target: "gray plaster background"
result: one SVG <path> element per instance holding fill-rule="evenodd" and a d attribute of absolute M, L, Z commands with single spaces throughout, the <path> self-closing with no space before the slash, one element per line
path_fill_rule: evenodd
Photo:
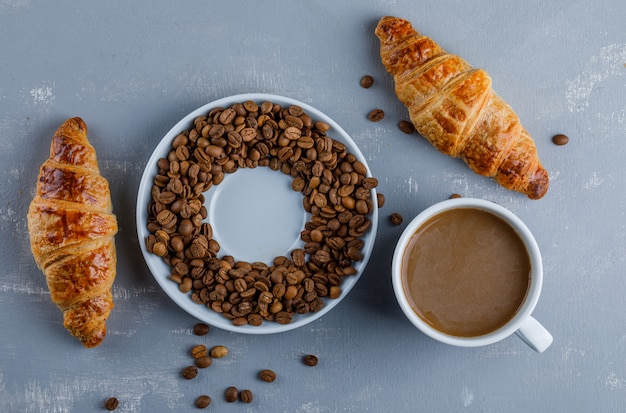
<path fill-rule="evenodd" d="M 193 400 L 204 392 L 215 399 L 207 411 L 292 412 L 626 412 L 626 266 L 625 167 L 626 143 L 626 4 L 622 0 L 493 2 L 487 1 L 381 1 L 171 2 L 0 0 L 0 412 L 99 412 L 107 396 L 120 399 L 119 412 L 194 411 Z M 357 141 L 386 197 L 373 256 L 361 281 L 336 309 L 310 325 L 281 335 L 247 336 L 215 329 L 202 340 L 190 334 L 195 321 L 164 295 L 149 273 L 140 254 L 134 220 L 136 191 L 146 160 L 163 135 L 186 113 L 216 98 L 247 92 L 268 92 L 303 100 L 333 117 Z M 390 282 L 392 248 L 403 228 L 390 226 L 387 216 L 398 211 L 408 220 L 428 206 L 454 193 L 493 200 L 517 213 L 534 232 L 543 254 L 545 269 L 544 292 L 534 315 L 554 334 L 554 345 L 538 355 L 513 336 L 498 344 L 476 349 L 460 349 L 437 343 L 413 329 L 396 304 Z M 494 89 L 510 103 L 534 137 L 551 179 L 551 188 L 543 200 L 531 201 L 470 172 L 462 163 L 439 154 L 420 137 L 401 134 L 395 124 L 408 115 L 393 95 L 393 84 L 379 61 L 374 26 L 382 15 L 404 16 L 448 50 L 491 73 Z M 97 350 L 86 350 L 63 330 L 61 314 L 50 301 L 45 282 L 30 253 L 25 215 L 53 132 L 64 119 L 79 115 L 87 121 L 103 174 L 109 179 L 120 230 L 118 237 L 118 276 L 114 289 L 116 307 L 108 321 L 108 338 Z M 180 370 L 189 363 L 188 349 L 199 342 L 228 345 L 232 353 L 193 381 L 182 380 Z M 256 400 L 251 405 L 225 403 L 221 395 L 228 384 L 254 390 Z M 255 378 L 260 368 L 273 368 L 280 378 L 268 385 Z M 384 121 L 373 124 L 365 116 L 377 106 L 387 111 Z M 318 354 L 321 363 L 312 370 L 299 360 L 306 353 Z M 559 148 L 549 140 L 555 132 L 570 135 L 570 144 Z M 365 91 L 357 82 L 364 73 L 375 77 L 375 86 Z"/>

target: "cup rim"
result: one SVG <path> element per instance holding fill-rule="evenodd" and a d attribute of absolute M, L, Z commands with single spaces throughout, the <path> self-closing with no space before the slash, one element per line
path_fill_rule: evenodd
<path fill-rule="evenodd" d="M 506 208 L 493 202 L 475 198 L 455 198 L 442 201 L 428 207 L 411 220 L 397 241 L 392 260 L 392 282 L 396 299 L 406 317 L 416 327 L 426 335 L 441 342 L 462 347 L 474 347 L 488 345 L 500 341 L 514 333 L 528 317 L 530 317 L 538 301 L 541 292 L 543 280 L 543 270 L 541 254 L 537 243 L 532 233 L 523 221 L 512 212 Z M 480 336 L 470 337 L 462 337 L 450 335 L 433 328 L 421 319 L 414 311 L 405 295 L 401 274 L 402 260 L 407 245 L 415 231 L 428 219 L 442 212 L 460 208 L 473 208 L 490 212 L 506 221 L 518 234 L 526 246 L 531 264 L 531 278 L 529 288 L 524 302 L 513 318 L 508 323 L 496 330 Z"/>

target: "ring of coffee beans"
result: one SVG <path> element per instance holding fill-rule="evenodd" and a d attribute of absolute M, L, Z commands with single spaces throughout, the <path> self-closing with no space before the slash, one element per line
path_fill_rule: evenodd
<path fill-rule="evenodd" d="M 180 292 L 191 293 L 192 300 L 224 315 L 235 325 L 261 325 L 265 320 L 284 324 L 291 323 L 293 315 L 319 311 L 323 306 L 325 297 L 334 299 L 340 297 L 342 280 L 357 273 L 352 263 L 363 260 L 363 236 L 371 226 L 369 216 L 375 206 L 371 195 L 378 182 L 375 178 L 367 176 L 367 169 L 343 144 L 327 135 L 330 127 L 327 123 L 314 120 L 297 105 L 286 107 L 267 101 L 260 104 L 248 101 L 225 108 L 218 107 L 195 119 L 191 128 L 177 135 L 166 158 L 157 161 L 158 172 L 153 182 L 148 212 L 146 249 L 161 258 L 171 267 L 170 279 L 179 284 Z M 221 247 L 213 237 L 211 224 L 204 221 L 207 217 L 204 192 L 221 183 L 226 175 L 242 168 L 253 168 L 264 166 L 291 176 L 293 190 L 303 193 L 303 207 L 310 217 L 300 235 L 305 246 L 290 251 L 289 256 L 274 257 L 271 263 L 237 261 L 231 256 L 217 257 Z"/>

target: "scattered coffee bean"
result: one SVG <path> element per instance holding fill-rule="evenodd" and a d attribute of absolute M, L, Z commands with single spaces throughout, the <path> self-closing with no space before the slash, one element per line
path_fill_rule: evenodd
<path fill-rule="evenodd" d="M 228 348 L 224 346 L 221 345 L 213 347 L 210 351 L 210 353 L 211 357 L 216 358 L 221 358 L 225 357 L 228 353 Z"/>
<path fill-rule="evenodd" d="M 211 399 L 209 396 L 205 395 L 200 395 L 196 400 L 195 404 L 197 408 L 203 409 L 208 407 L 211 403 Z"/>
<path fill-rule="evenodd" d="M 410 122 L 405 120 L 401 120 L 398 124 L 398 126 L 401 131 L 406 134 L 411 134 L 415 132 L 415 128 L 413 124 Z"/>
<path fill-rule="evenodd" d="M 193 347 L 191 351 L 191 355 L 196 359 L 203 357 L 207 355 L 207 349 L 205 345 L 197 345 Z"/>
<path fill-rule="evenodd" d="M 385 202 L 385 196 L 381 193 L 377 193 L 377 200 L 378 208 L 382 208 L 384 206 Z"/>
<path fill-rule="evenodd" d="M 235 402 L 238 398 L 239 393 L 237 388 L 235 386 L 231 386 L 226 389 L 225 394 L 225 400 L 230 403 Z"/>
<path fill-rule="evenodd" d="M 373 109 L 368 115 L 368 119 L 373 122 L 377 122 L 381 121 L 384 117 L 385 114 L 383 110 L 379 109 Z"/>
<path fill-rule="evenodd" d="M 250 391 L 252 390 L 244 389 L 246 390 L 242 390 L 239 395 L 240 400 L 245 403 L 251 403 L 253 400 L 253 393 Z"/>
<path fill-rule="evenodd" d="M 190 380 L 196 377 L 198 370 L 196 366 L 188 366 L 183 370 L 182 374 L 185 379 Z"/>
<path fill-rule="evenodd" d="M 360 80 L 360 86 L 364 88 L 370 88 L 374 83 L 374 78 L 370 75 L 364 75 Z"/>
<path fill-rule="evenodd" d="M 569 142 L 569 137 L 563 134 L 556 134 L 552 139 L 553 143 L 560 146 L 565 145 Z"/>
<path fill-rule="evenodd" d="M 198 336 L 203 336 L 208 334 L 210 329 L 210 328 L 207 324 L 203 323 L 197 323 L 194 327 L 194 334 Z"/>
<path fill-rule="evenodd" d="M 396 212 L 392 214 L 391 213 L 390 220 L 393 225 L 401 225 L 403 221 L 403 218 L 401 214 Z"/>
<path fill-rule="evenodd" d="M 449 198 L 452 199 L 462 198 L 462 196 L 461 195 L 457 193 L 452 193 L 454 194 L 451 194 Z"/>
<path fill-rule="evenodd" d="M 107 399 L 104 404 L 105 409 L 109 411 L 113 411 L 116 410 L 119 404 L 119 402 L 117 398 L 115 397 L 111 397 Z"/>
<path fill-rule="evenodd" d="M 207 368 L 211 366 L 212 364 L 212 359 L 210 356 L 206 355 L 205 356 L 197 358 L 195 362 L 195 365 L 199 368 Z"/>
<path fill-rule="evenodd" d="M 260 379 L 266 382 L 274 382 L 276 379 L 276 373 L 273 371 L 269 369 L 265 369 L 260 371 L 259 375 Z"/>
<path fill-rule="evenodd" d="M 317 356 L 310 354 L 308 355 L 306 355 L 303 359 L 305 365 L 310 366 L 312 367 L 317 365 L 318 364 L 318 360 Z"/>

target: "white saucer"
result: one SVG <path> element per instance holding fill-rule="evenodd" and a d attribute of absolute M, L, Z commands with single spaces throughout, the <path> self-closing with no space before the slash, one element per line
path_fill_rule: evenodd
<path fill-rule="evenodd" d="M 301 246 L 300 233 L 310 216 L 303 208 L 302 195 L 291 188 L 291 177 L 267 167 L 258 167 L 253 169 L 241 168 L 235 173 L 226 175 L 222 183 L 211 188 L 205 194 L 205 205 L 208 211 L 207 221 L 212 225 L 214 238 L 222 246 L 218 256 L 231 255 L 237 260 L 252 262 L 259 261 L 270 264 L 274 257 L 285 255 L 289 256 L 290 251 Z M 181 132 L 192 127 L 195 117 L 207 114 L 213 107 L 228 107 L 235 103 L 251 100 L 259 103 L 269 101 L 283 106 L 298 105 L 315 121 L 320 120 L 332 126 L 327 135 L 346 145 L 348 151 L 367 167 L 367 162 L 357 146 L 347 133 L 333 120 L 318 110 L 302 102 L 281 96 L 266 94 L 243 94 L 223 98 L 200 107 L 186 116 L 173 127 L 159 143 L 148 161 L 140 182 L 137 200 L 136 220 L 139 244 L 146 263 L 153 276 L 162 289 L 174 302 L 191 315 L 213 326 L 234 332 L 254 334 L 266 334 L 288 331 L 312 322 L 331 310 L 344 298 L 357 282 L 365 269 L 373 248 L 377 229 L 378 215 L 377 206 L 370 215 L 371 227 L 361 238 L 364 242 L 363 260 L 353 264 L 358 274 L 345 278 L 341 284 L 342 294 L 338 299 L 324 299 L 324 307 L 318 312 L 294 315 L 291 323 L 287 324 L 266 321 L 260 326 L 235 326 L 226 318 L 203 305 L 193 302 L 189 294 L 179 292 L 178 285 L 169 279 L 170 268 L 162 259 L 146 250 L 145 241 L 150 234 L 147 229 L 148 205 L 151 199 L 151 188 L 157 172 L 157 160 L 168 156 L 173 139 Z M 372 189 L 372 198 L 376 206 L 376 192 Z"/>

